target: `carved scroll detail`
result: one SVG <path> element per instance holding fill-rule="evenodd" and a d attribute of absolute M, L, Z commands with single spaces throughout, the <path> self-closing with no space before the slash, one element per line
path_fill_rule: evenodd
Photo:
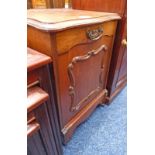
<path fill-rule="evenodd" d="M 104 68 L 103 64 L 103 60 L 102 58 L 101 67 L 101 72 L 99 77 L 100 87 L 97 88 L 88 94 L 88 96 L 86 97 L 81 101 L 77 104 L 75 104 L 75 79 L 73 71 L 74 66 L 77 62 L 81 62 L 86 60 L 98 54 L 102 51 L 106 51 L 107 50 L 107 46 L 106 45 L 102 45 L 101 47 L 96 50 L 93 50 L 89 52 L 85 55 L 81 56 L 77 56 L 73 58 L 71 62 L 68 66 L 68 74 L 70 82 L 69 90 L 69 94 L 71 98 L 71 104 L 70 111 L 77 111 L 80 107 L 82 104 L 83 103 L 89 99 L 90 97 L 101 89 L 103 81 L 103 72 Z"/>

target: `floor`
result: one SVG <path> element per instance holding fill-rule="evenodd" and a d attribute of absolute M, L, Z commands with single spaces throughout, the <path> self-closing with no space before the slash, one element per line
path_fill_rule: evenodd
<path fill-rule="evenodd" d="M 113 101 L 109 106 L 99 106 L 89 118 L 82 124 L 77 128 L 72 138 L 68 143 L 67 145 L 63 147 L 63 149 L 64 155 L 126 155 L 127 153 L 127 121 L 127 87 L 125 87 L 121 92 Z"/>

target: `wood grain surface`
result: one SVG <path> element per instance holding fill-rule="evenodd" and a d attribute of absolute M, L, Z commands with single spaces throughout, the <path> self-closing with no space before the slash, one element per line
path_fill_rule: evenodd
<path fill-rule="evenodd" d="M 27 108 L 28 112 L 31 111 L 36 108 L 41 104 L 42 104 L 48 99 L 49 95 L 44 91 L 40 88 L 38 87 L 31 87 L 33 88 L 29 88 L 27 92 Z"/>
<path fill-rule="evenodd" d="M 52 61 L 51 57 L 47 56 L 44 54 L 37 52 L 37 51 L 30 48 L 27 48 L 27 70 L 30 71 L 40 67 L 41 66 L 42 66 L 51 62 Z"/>
<path fill-rule="evenodd" d="M 27 13 L 27 24 L 37 28 L 39 29 L 51 31 L 58 31 L 73 27 L 77 27 L 78 26 L 91 24 L 100 23 L 107 21 L 116 20 L 120 19 L 120 17 L 119 15 L 115 13 L 99 12 L 89 11 L 85 11 L 69 9 L 29 9 Z"/>
<path fill-rule="evenodd" d="M 124 7 L 126 3 L 126 0 L 72 0 L 72 7 L 73 9 L 86 10 L 96 11 L 109 12 L 119 13 L 122 16 L 124 12 Z"/>
<path fill-rule="evenodd" d="M 116 29 L 118 20 L 120 19 L 120 15 L 113 13 L 109 13 L 86 11 L 75 10 L 69 9 L 50 9 L 46 10 L 30 10 L 28 17 L 28 46 L 40 52 L 52 57 L 53 61 L 51 71 L 55 74 L 51 77 L 55 87 L 57 102 L 58 112 L 60 120 L 60 125 L 63 138 L 63 142 L 66 143 L 71 137 L 76 127 L 81 123 L 88 118 L 89 115 L 93 112 L 97 105 L 101 104 L 107 95 L 106 85 L 110 62 L 112 53 L 113 43 L 115 36 Z M 91 32 L 91 36 L 93 36 L 93 40 L 89 35 L 88 37 L 88 32 Z"/>

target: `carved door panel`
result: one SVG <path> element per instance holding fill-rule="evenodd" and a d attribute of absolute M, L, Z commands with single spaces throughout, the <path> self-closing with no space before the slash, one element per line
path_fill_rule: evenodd
<path fill-rule="evenodd" d="M 60 80 L 59 86 L 60 106 L 62 109 L 62 113 L 63 125 L 64 125 L 83 108 L 100 93 L 105 89 L 106 85 L 107 72 L 108 72 L 109 65 L 111 54 L 111 49 L 110 49 L 112 41 L 113 41 L 112 37 L 109 37 L 105 36 L 105 37 L 100 39 L 100 40 L 88 43 L 84 43 L 77 45 L 70 49 L 67 53 L 60 55 L 59 54 L 58 62 L 58 66 L 59 82 Z"/>
<path fill-rule="evenodd" d="M 80 109 L 80 107 L 84 105 L 84 103 L 91 99 L 94 96 L 98 94 L 98 92 L 102 90 L 103 82 L 104 61 L 105 55 L 104 53 L 107 51 L 107 47 L 106 45 L 102 45 L 98 48 L 90 51 L 86 54 L 82 55 L 73 57 L 71 61 L 68 66 L 68 70 L 69 84 L 70 82 L 69 89 L 69 95 L 71 99 L 70 111 L 76 111 Z"/>

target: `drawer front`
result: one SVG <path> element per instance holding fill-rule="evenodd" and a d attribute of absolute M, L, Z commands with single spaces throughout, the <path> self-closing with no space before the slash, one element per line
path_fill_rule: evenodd
<path fill-rule="evenodd" d="M 111 21 L 101 24 L 97 24 L 92 26 L 87 26 L 80 28 L 75 28 L 64 31 L 57 33 L 56 38 L 57 46 L 57 50 L 58 54 L 62 54 L 66 52 L 68 52 L 68 50 L 79 44 L 91 42 L 94 40 L 97 40 L 97 38 L 99 39 L 100 36 L 107 37 L 105 36 L 112 37 L 113 37 L 117 23 L 116 21 Z M 96 37 L 96 39 L 90 39 L 89 35 L 88 37 L 88 32 L 90 36 L 92 31 L 94 33 L 93 37 L 96 33 L 95 32 L 99 33 L 98 34 Z M 101 31 L 103 32 L 100 32 Z M 99 34 L 99 37 L 98 36 Z"/>
<path fill-rule="evenodd" d="M 111 56 L 111 50 L 113 43 L 114 36 L 115 32 L 116 24 L 117 23 L 111 22 L 103 24 L 90 27 L 78 29 L 84 33 L 79 33 L 74 36 L 67 35 L 67 32 L 71 32 L 75 30 L 67 30 L 64 35 L 61 35 L 61 43 L 59 38 L 58 42 L 57 42 L 59 46 L 57 46 L 59 54 L 57 62 L 58 68 L 59 88 L 59 98 L 61 110 L 61 116 L 62 116 L 61 120 L 62 128 L 76 115 L 86 106 L 102 92 L 106 88 L 107 74 L 109 69 L 109 65 Z M 113 29 L 103 29 L 104 36 L 102 36 L 96 40 L 90 40 L 86 35 L 86 30 L 95 30 L 102 25 L 104 28 L 109 25 L 113 24 Z M 67 41 L 73 38 L 71 43 Z M 82 39 L 79 39 L 78 35 L 80 35 Z M 57 34 L 57 37 L 60 36 L 60 34 Z"/>

